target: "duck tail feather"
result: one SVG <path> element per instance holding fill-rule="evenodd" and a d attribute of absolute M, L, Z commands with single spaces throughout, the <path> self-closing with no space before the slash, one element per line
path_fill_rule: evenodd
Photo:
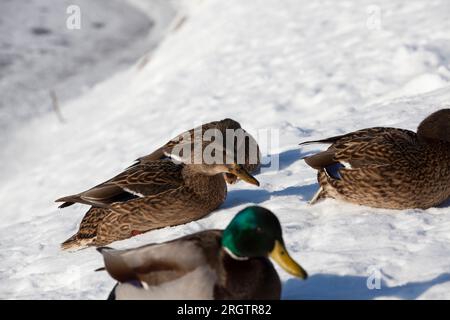
<path fill-rule="evenodd" d="M 340 139 L 346 135 L 338 135 L 340 136 L 335 136 L 323 139 L 317 140 L 312 140 L 299 143 L 299 145 L 305 146 L 303 145 L 318 144 L 332 144 L 339 140 Z"/>
<path fill-rule="evenodd" d="M 334 158 L 334 151 L 332 150 L 326 150 L 315 154 L 304 157 L 303 160 L 311 167 L 317 170 L 319 170 L 333 164 L 337 162 Z"/>
<path fill-rule="evenodd" d="M 78 202 L 80 202 L 80 197 L 77 195 L 70 195 L 72 196 L 68 196 L 57 199 L 55 202 L 64 202 L 57 208 L 65 208 L 74 204 Z"/>
<path fill-rule="evenodd" d="M 61 209 L 64 208 L 68 207 L 76 203 L 74 202 L 65 202 L 63 203 L 59 206 L 57 207 Z"/>
<path fill-rule="evenodd" d="M 61 248 L 62 250 L 75 251 L 87 248 L 88 246 L 92 244 L 93 240 L 94 239 L 84 238 L 80 238 L 79 239 L 78 234 L 76 234 L 69 238 L 61 244 Z"/>

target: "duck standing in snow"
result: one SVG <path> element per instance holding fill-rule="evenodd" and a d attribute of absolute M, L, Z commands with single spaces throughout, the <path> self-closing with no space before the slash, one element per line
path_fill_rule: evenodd
<path fill-rule="evenodd" d="M 416 133 L 408 130 L 384 127 L 377 127 L 360 130 L 343 135 L 320 140 L 301 143 L 301 145 L 315 143 L 332 144 L 327 150 L 304 158 L 307 164 L 318 171 L 318 181 L 321 187 L 311 201 L 313 203 L 320 199 L 329 197 L 367 206 L 394 209 L 420 208 L 424 209 L 441 204 L 450 197 L 450 109 L 442 109 L 430 115 L 420 123 Z"/>
<path fill-rule="evenodd" d="M 82 220 L 78 232 L 62 244 L 62 249 L 78 249 L 88 246 L 99 246 L 108 244 L 114 241 L 125 239 L 144 232 L 159 228 L 187 223 L 201 218 L 216 209 L 225 201 L 227 190 L 224 174 L 239 178 L 254 185 L 260 184 L 244 167 L 233 160 L 210 164 L 192 162 L 182 156 L 177 163 L 170 158 L 160 159 L 156 156 L 154 160 L 150 155 L 141 159 L 135 164 L 110 180 L 78 194 L 60 198 L 55 202 L 62 202 L 61 209 L 76 203 L 86 204 L 92 206 Z M 219 145 L 215 150 L 225 158 L 229 159 L 229 150 Z M 189 141 L 189 146 L 195 142 Z M 173 156 L 165 152 L 166 156 Z M 204 151 L 203 146 L 199 151 Z"/>
<path fill-rule="evenodd" d="M 268 257 L 270 257 L 289 273 L 304 280 L 308 277 L 306 271 L 290 257 L 285 248 L 280 224 L 276 216 L 270 211 L 261 207 L 253 206 L 246 208 L 238 213 L 224 230 L 207 230 L 160 244 L 152 244 L 128 250 L 116 250 L 109 248 L 99 248 L 105 263 L 105 269 L 118 283 L 111 293 L 109 299 L 279 299 L 281 294 L 281 285 L 279 277 Z"/>

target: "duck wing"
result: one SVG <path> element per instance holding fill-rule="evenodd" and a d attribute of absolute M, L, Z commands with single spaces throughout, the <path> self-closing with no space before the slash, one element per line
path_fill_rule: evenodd
<path fill-rule="evenodd" d="M 178 188 L 183 182 L 181 172 L 183 165 L 178 165 L 168 160 L 158 160 L 142 164 L 138 164 L 129 168 L 123 172 L 109 180 L 81 193 L 64 197 L 56 200 L 56 202 L 63 202 L 60 208 L 69 206 L 75 203 L 80 203 L 99 207 L 108 208 L 112 203 L 123 202 L 133 199 L 158 194 L 165 191 Z"/>
<path fill-rule="evenodd" d="M 193 146 L 196 141 L 201 141 L 202 145 L 205 142 L 201 140 L 203 138 L 203 134 L 208 130 L 213 129 L 218 129 L 220 123 L 224 121 L 224 120 L 220 121 L 215 121 L 208 123 L 202 125 L 183 132 L 172 139 L 161 147 L 156 150 L 150 154 L 139 158 L 136 160 L 137 164 L 141 164 L 156 160 L 168 158 L 171 154 L 174 148 L 177 146 L 180 148 L 187 146 Z M 232 124 L 233 128 L 237 125 L 239 127 L 241 126 L 236 122 L 236 124 Z M 201 136 L 198 136 L 198 133 L 201 133 Z"/>
<path fill-rule="evenodd" d="M 351 169 L 369 167 L 375 167 L 391 165 L 402 158 L 402 154 L 406 151 L 411 151 L 411 147 L 415 144 L 417 137 L 415 133 L 408 130 L 394 128 L 376 127 L 356 131 L 348 134 L 315 141 L 306 141 L 301 145 L 313 143 L 331 143 L 331 146 L 326 150 L 304 158 L 305 162 L 314 169 L 320 170 L 328 168 L 337 164 L 347 169 Z M 409 152 L 408 154 L 414 154 Z"/>
<path fill-rule="evenodd" d="M 220 249 L 221 230 L 208 230 L 160 244 L 151 244 L 128 250 L 117 250 L 105 247 L 97 249 L 104 257 L 105 269 L 111 277 L 120 282 L 113 290 L 113 296 L 117 299 L 205 299 L 213 297 L 213 291 L 217 276 L 215 269 L 217 253 Z"/>
<path fill-rule="evenodd" d="M 256 141 L 250 134 L 245 131 L 237 121 L 228 118 L 220 121 L 215 121 L 204 124 L 201 126 L 185 131 L 172 139 L 164 145 L 150 154 L 136 160 L 138 165 L 150 161 L 172 157 L 179 161 L 178 157 L 185 158 L 181 150 L 190 150 L 192 156 L 196 151 L 193 145 L 200 146 L 202 153 L 211 142 L 205 133 L 210 130 L 219 130 L 223 137 L 222 144 L 214 146 L 219 150 L 222 149 L 226 151 L 227 143 L 227 130 L 233 130 L 236 134 L 236 130 L 241 129 L 243 134 L 243 139 L 239 139 L 235 136 L 234 147 L 234 153 L 235 161 L 244 161 L 246 170 L 252 172 L 259 168 L 261 155 L 260 154 L 259 147 Z M 249 150 L 256 152 L 256 159 L 250 159 Z M 240 151 L 245 151 L 245 155 L 244 159 L 237 159 Z M 214 132 L 208 132 L 214 136 Z M 256 163 L 249 163 L 252 161 Z"/>

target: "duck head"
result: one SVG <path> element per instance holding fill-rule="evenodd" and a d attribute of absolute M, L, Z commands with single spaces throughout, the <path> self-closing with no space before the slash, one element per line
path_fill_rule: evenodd
<path fill-rule="evenodd" d="M 231 164 L 188 164 L 189 167 L 196 172 L 208 175 L 226 174 L 231 176 L 235 176 L 240 179 L 248 183 L 258 186 L 260 185 L 258 180 L 254 177 L 240 164 L 233 163 Z"/>
<path fill-rule="evenodd" d="M 238 213 L 223 232 L 222 239 L 222 246 L 227 253 L 236 260 L 259 257 L 270 257 L 286 271 L 295 276 L 303 279 L 307 279 L 307 272 L 296 262 L 289 255 L 285 247 L 280 223 L 276 216 L 270 211 L 264 208 L 257 206 L 252 206 L 246 208 Z"/>
<path fill-rule="evenodd" d="M 445 141 L 450 142 L 450 109 L 442 109 L 433 113 L 423 120 L 418 127 L 417 132 L 418 137 L 423 140 L 441 140 Z"/>

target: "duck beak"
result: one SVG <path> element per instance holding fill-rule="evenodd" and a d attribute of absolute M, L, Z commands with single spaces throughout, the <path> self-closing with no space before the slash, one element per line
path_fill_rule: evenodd
<path fill-rule="evenodd" d="M 240 165 L 235 165 L 229 172 L 233 174 L 244 181 L 257 186 L 261 186 L 260 185 L 259 181 L 255 178 L 246 170 Z"/>
<path fill-rule="evenodd" d="M 275 245 L 273 249 L 270 253 L 270 257 L 276 262 L 287 272 L 295 276 L 305 280 L 308 276 L 306 271 L 296 262 L 290 257 L 287 251 L 284 246 L 280 241 L 276 240 Z"/>

